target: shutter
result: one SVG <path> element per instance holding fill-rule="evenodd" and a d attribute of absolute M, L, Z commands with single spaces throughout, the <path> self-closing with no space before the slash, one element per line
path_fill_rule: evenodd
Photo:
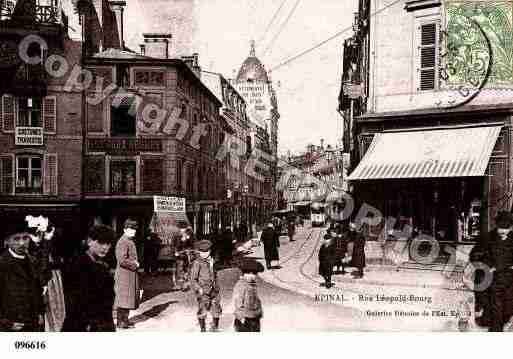
<path fill-rule="evenodd" d="M 88 155 L 86 158 L 85 174 L 84 178 L 85 182 L 85 191 L 90 194 L 94 193 L 99 194 L 103 194 L 106 192 L 105 187 L 105 155 Z"/>
<path fill-rule="evenodd" d="M 160 158 L 147 158 L 142 160 L 142 192 L 163 193 L 163 160 Z"/>
<path fill-rule="evenodd" d="M 104 128 L 103 123 L 104 125 L 103 106 L 103 101 L 97 104 L 93 104 L 86 100 L 87 104 L 86 106 L 87 122 L 87 131 L 90 133 L 104 133 Z"/>
<path fill-rule="evenodd" d="M 14 195 L 14 191 L 15 169 L 14 165 L 15 163 L 15 159 L 14 154 L 2 154 L 0 157 L 0 194 L 5 195 Z"/>
<path fill-rule="evenodd" d="M 436 48 L 437 40 L 437 27 L 436 23 L 432 23 L 428 24 L 420 25 L 420 43 L 419 52 L 420 70 L 419 89 L 422 91 L 435 89 L 436 85 L 436 61 L 437 53 L 436 55 L 437 47 Z"/>
<path fill-rule="evenodd" d="M 44 155 L 44 166 L 43 189 L 43 194 L 55 196 L 58 194 L 58 161 L 56 153 L 49 153 Z"/>
<path fill-rule="evenodd" d="M 16 113 L 15 98 L 10 95 L 4 95 L 2 98 L 2 128 L 4 132 L 14 132 L 15 127 Z"/>
<path fill-rule="evenodd" d="M 43 125 L 45 133 L 54 134 L 56 133 L 56 96 L 47 96 L 43 98 Z"/>

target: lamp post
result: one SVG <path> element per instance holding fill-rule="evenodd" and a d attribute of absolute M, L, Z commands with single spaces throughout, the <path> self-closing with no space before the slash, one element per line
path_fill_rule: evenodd
<path fill-rule="evenodd" d="M 251 230 L 251 224 L 249 218 L 248 196 L 249 191 L 249 187 L 248 185 L 244 185 L 243 190 L 243 195 L 245 199 L 245 217 L 246 227 L 248 228 L 248 232 L 252 231 Z"/>

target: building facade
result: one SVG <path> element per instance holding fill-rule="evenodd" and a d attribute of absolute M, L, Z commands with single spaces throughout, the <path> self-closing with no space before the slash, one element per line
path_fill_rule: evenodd
<path fill-rule="evenodd" d="M 344 42 L 344 72 L 339 104 L 345 120 L 344 144 L 353 158 L 349 178 L 354 189 L 353 194 L 358 204 L 367 203 L 378 209 L 383 216 L 381 223 L 373 227 L 369 239 L 408 237 L 414 229 L 435 239 L 440 243 L 468 247 L 482 239 L 493 226 L 496 213 L 500 210 L 511 210 L 511 115 L 513 107 L 511 49 L 494 35 L 499 32 L 511 35 L 511 29 L 494 22 L 494 16 L 503 16 L 512 21 L 512 2 L 503 2 L 408 1 L 389 4 L 385 1 L 361 1 L 355 17 L 354 35 Z"/>
<path fill-rule="evenodd" d="M 25 216 L 29 214 L 48 216 L 63 232 L 62 236 L 69 238 L 79 238 L 80 226 L 75 225 L 80 222 L 82 135 L 81 92 L 65 87 L 69 75 L 46 70 L 52 64 L 50 56 L 58 56 L 70 69 L 81 62 L 81 44 L 68 38 L 67 17 L 58 1 L 51 1 L 45 4 L 34 1 L 0 1 L 0 24 L 2 31 L 0 35 L 2 46 L 0 55 L 1 97 L 0 170 L 0 215 L 3 224 L 1 238 L 18 224 L 23 223 Z"/>

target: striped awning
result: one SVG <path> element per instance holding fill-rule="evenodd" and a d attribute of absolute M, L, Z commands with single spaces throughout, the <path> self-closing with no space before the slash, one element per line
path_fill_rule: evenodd
<path fill-rule="evenodd" d="M 418 178 L 484 176 L 489 159 L 499 134 L 501 126 L 490 126 L 486 127 L 476 127 L 398 132 L 388 132 L 376 134 L 365 156 L 347 179 L 351 180 Z"/>

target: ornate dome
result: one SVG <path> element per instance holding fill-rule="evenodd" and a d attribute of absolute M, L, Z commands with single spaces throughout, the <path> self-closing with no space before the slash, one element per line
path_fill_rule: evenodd
<path fill-rule="evenodd" d="M 260 81 L 269 82 L 268 76 L 264 66 L 260 61 L 255 55 L 255 44 L 253 40 L 251 43 L 251 48 L 249 57 L 244 61 L 238 73 L 236 81 Z"/>

